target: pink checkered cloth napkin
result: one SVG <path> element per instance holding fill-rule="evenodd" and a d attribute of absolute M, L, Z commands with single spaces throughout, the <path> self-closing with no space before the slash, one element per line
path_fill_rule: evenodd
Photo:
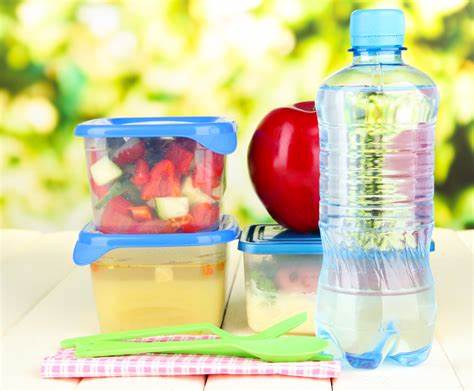
<path fill-rule="evenodd" d="M 236 357 L 183 354 L 148 354 L 95 358 L 76 358 L 74 349 L 61 349 L 55 355 L 44 358 L 41 368 L 41 376 L 45 378 L 121 377 L 148 376 L 210 375 L 215 374 L 242 375 L 279 375 L 316 378 L 337 378 L 341 370 L 340 361 L 303 362 L 285 363 L 270 363 L 259 360 Z M 193 339 L 206 339 L 215 338 L 215 336 L 204 336 L 177 335 L 142 339 L 142 341 L 177 341 Z"/>

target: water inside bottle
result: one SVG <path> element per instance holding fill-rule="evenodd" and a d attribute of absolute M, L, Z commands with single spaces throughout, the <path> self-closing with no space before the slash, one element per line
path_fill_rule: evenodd
<path fill-rule="evenodd" d="M 387 357 L 407 366 L 415 365 L 427 358 L 431 344 L 436 310 L 432 277 L 428 261 L 433 222 L 433 155 L 434 127 L 437 105 L 436 87 L 407 85 L 394 87 L 361 86 L 321 87 L 318 96 L 321 155 L 320 200 L 320 228 L 323 241 L 324 259 L 318 291 L 318 333 L 333 340 L 339 351 L 353 367 L 375 368 Z"/>
<path fill-rule="evenodd" d="M 375 368 L 387 357 L 407 366 L 415 365 L 425 360 L 429 352 L 433 335 L 436 308 L 434 302 L 434 288 L 428 287 L 407 293 L 399 292 L 391 294 L 368 294 L 338 290 L 323 285 L 318 292 L 318 335 L 327 337 L 333 341 L 337 350 L 333 353 L 337 356 L 343 356 L 352 366 L 362 368 Z"/>
<path fill-rule="evenodd" d="M 433 186 L 433 159 L 434 126 L 436 115 L 436 89 L 432 87 L 378 88 L 353 87 L 327 88 L 323 86 L 319 93 L 320 158 L 321 172 L 320 183 L 321 201 L 320 226 L 343 230 L 351 235 L 353 242 L 366 249 L 373 247 L 382 248 L 405 247 L 405 241 L 414 244 L 417 238 L 407 234 L 418 230 L 421 224 L 432 224 Z M 346 246 L 348 238 L 343 237 Z"/>

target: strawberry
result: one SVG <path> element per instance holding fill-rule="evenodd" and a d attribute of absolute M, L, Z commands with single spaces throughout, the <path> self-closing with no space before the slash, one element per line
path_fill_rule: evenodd
<path fill-rule="evenodd" d="M 98 230 L 104 233 L 135 233 L 137 224 L 136 223 L 129 214 L 129 209 L 134 205 L 121 196 L 116 196 L 107 203 L 102 214 L 100 223 Z"/>
<path fill-rule="evenodd" d="M 222 175 L 224 168 L 225 163 L 224 156 L 225 155 L 218 154 L 214 152 L 213 153 L 213 173 L 219 180 Z"/>
<path fill-rule="evenodd" d="M 177 138 L 175 139 L 175 143 L 181 147 L 184 148 L 189 151 L 194 153 L 195 150 L 197 145 L 197 142 L 191 139 L 182 137 L 181 138 Z"/>
<path fill-rule="evenodd" d="M 169 160 L 173 163 L 176 170 L 176 174 L 179 176 L 190 174 L 189 173 L 194 156 L 194 154 L 187 149 L 181 146 L 174 142 L 168 149 L 165 155 L 165 159 Z"/>
<path fill-rule="evenodd" d="M 191 214 L 187 214 L 187 215 L 180 217 L 174 218 L 169 220 L 170 224 L 177 230 L 182 230 L 183 227 L 188 225 L 189 224 L 193 221 L 193 218 Z"/>
<path fill-rule="evenodd" d="M 93 179 L 91 177 L 90 179 L 90 183 L 92 191 L 96 196 L 99 200 L 105 196 L 108 192 L 110 188 L 110 187 L 108 184 L 104 185 L 97 185 Z"/>
<path fill-rule="evenodd" d="M 199 188 L 208 195 L 212 195 L 212 189 L 218 187 L 221 182 L 221 178 L 224 168 L 224 156 L 219 154 L 208 151 L 207 150 L 204 156 L 196 161 L 195 168 L 192 176 L 193 186 Z"/>
<path fill-rule="evenodd" d="M 135 165 L 135 169 L 134 174 L 131 180 L 131 182 L 137 186 L 138 187 L 140 187 L 146 184 L 150 179 L 150 170 L 147 162 L 143 159 L 139 159 L 136 163 Z"/>
<path fill-rule="evenodd" d="M 114 162 L 122 166 L 127 164 L 131 164 L 135 162 L 139 159 L 144 157 L 145 153 L 145 145 L 143 141 L 137 138 L 131 138 L 116 151 L 113 158 Z"/>
<path fill-rule="evenodd" d="M 135 229 L 135 233 L 144 234 L 174 233 L 177 229 L 171 224 L 167 221 L 165 221 L 158 219 L 153 219 L 148 221 L 142 222 L 138 225 L 137 225 Z"/>
<path fill-rule="evenodd" d="M 190 222 L 182 226 L 182 231 L 188 233 L 195 232 L 212 229 L 216 227 L 218 223 L 220 212 L 219 206 L 217 204 L 203 203 L 199 203 L 192 206 L 190 212 L 191 218 Z"/>
<path fill-rule="evenodd" d="M 150 181 L 143 186 L 141 196 L 143 200 L 149 200 L 156 197 L 179 196 L 181 192 L 179 180 L 177 179 L 173 163 L 169 160 L 165 159 L 155 164 L 150 173 Z"/>

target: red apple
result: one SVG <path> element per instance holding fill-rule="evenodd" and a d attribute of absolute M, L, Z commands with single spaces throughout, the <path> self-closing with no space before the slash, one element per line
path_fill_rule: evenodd
<path fill-rule="evenodd" d="M 319 131 L 314 102 L 308 101 L 298 103 L 289 107 L 277 108 L 266 115 L 257 128 L 250 143 L 248 154 L 248 162 L 251 179 L 258 195 L 270 214 L 277 222 L 286 227 L 299 232 L 309 232 L 317 230 L 319 215 Z"/>

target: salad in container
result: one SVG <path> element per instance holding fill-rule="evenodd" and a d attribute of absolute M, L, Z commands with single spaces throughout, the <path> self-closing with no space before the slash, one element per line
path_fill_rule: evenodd
<path fill-rule="evenodd" d="M 234 151 L 237 143 L 235 122 L 219 117 L 148 117 L 144 118 L 112 118 L 91 120 L 80 124 L 76 127 L 75 134 L 84 138 L 89 181 L 92 197 L 94 224 L 98 231 L 109 234 L 117 233 L 125 234 L 191 233 L 217 230 L 221 214 L 221 202 L 225 187 L 225 157 Z"/>

